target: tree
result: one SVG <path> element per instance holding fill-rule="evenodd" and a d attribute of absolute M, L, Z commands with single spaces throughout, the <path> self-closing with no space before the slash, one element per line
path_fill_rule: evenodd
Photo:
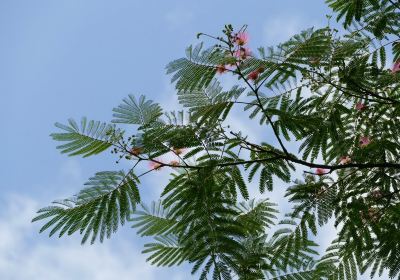
<path fill-rule="evenodd" d="M 52 206 L 40 209 L 34 221 L 47 220 L 40 231 L 50 230 L 50 234 L 69 235 L 78 232 L 83 235 L 82 242 L 108 239 L 120 226 L 130 222 L 140 235 L 153 237 L 155 241 L 146 245 L 144 251 L 153 265 L 169 266 L 189 262 L 202 280 L 210 276 L 214 279 L 353 279 L 370 269 L 371 276 L 387 271 L 390 277 L 400 277 L 400 210 L 399 197 L 400 165 L 399 160 L 400 140 L 400 4 L 394 0 L 327 0 L 343 27 L 339 30 L 329 26 L 318 30 L 308 29 L 276 47 L 259 48 L 257 52 L 247 49 L 246 25 L 237 31 L 230 25 L 225 26 L 222 36 L 216 37 L 200 33 L 212 46 L 204 48 L 204 42 L 186 49 L 186 57 L 175 60 L 166 66 L 176 86 L 178 97 L 185 110 L 164 113 L 159 105 L 143 97 L 129 96 L 114 110 L 112 125 L 83 119 L 79 124 L 70 119 L 67 125 L 56 123 L 61 132 L 52 134 L 53 139 L 64 143 L 57 148 L 63 153 L 88 157 L 109 150 L 123 160 L 133 161 L 135 165 L 128 171 L 110 171 L 100 172 L 91 177 L 83 190 L 71 198 L 54 202 Z M 249 119 L 256 120 L 272 135 L 267 142 L 255 143 L 239 131 L 233 131 L 226 122 L 233 106 L 243 108 Z M 268 200 L 249 198 L 248 183 L 257 179 L 260 193 L 273 191 L 276 178 L 291 184 L 285 192 L 294 209 L 278 222 L 276 205 Z M 172 168 L 171 179 L 164 189 L 160 200 L 147 206 L 140 199 L 140 177 L 162 168 Z M 334 219 L 339 234 L 323 256 L 318 256 L 315 242 L 318 229 L 330 220 Z M 238 78 L 238 85 L 225 90 L 218 81 L 219 75 L 232 75 Z M 151 162 L 151 169 L 142 174 L 136 174 L 136 167 L 146 162 Z M 294 170 L 301 168 L 312 168 L 304 173 L 304 178 L 294 178 Z M 116 124 L 134 125 L 137 131 L 132 135 Z M 393 69 L 387 69 L 387 51 L 393 53 Z M 167 162 L 161 159 L 167 153 L 176 159 Z M 293 141 L 299 144 L 298 151 L 288 148 Z"/>

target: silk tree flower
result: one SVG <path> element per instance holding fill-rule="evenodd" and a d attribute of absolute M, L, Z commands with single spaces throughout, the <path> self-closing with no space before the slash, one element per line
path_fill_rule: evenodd
<path fill-rule="evenodd" d="M 328 173 L 329 171 L 326 169 L 320 168 L 316 168 L 315 174 L 320 176 Z"/>
<path fill-rule="evenodd" d="M 221 64 L 216 66 L 216 72 L 220 74 L 226 73 L 228 71 L 233 71 L 236 66 L 236 58 L 235 60 L 234 58 L 235 62 L 230 63 L 226 64 Z"/>
<path fill-rule="evenodd" d="M 243 60 L 247 58 L 247 57 L 251 55 L 251 52 L 249 48 L 244 47 L 240 47 L 239 49 L 234 52 L 234 56 L 238 58 Z"/>
<path fill-rule="evenodd" d="M 216 72 L 220 74 L 222 74 L 228 71 L 228 70 L 225 65 L 218 65 L 216 68 Z"/>
<path fill-rule="evenodd" d="M 367 136 L 361 136 L 359 142 L 361 147 L 364 147 L 370 144 L 371 141 L 369 137 Z"/>
<path fill-rule="evenodd" d="M 347 164 L 351 162 L 351 158 L 348 156 L 342 156 L 339 161 L 340 164 L 342 165 Z"/>
<path fill-rule="evenodd" d="M 134 147 L 132 147 L 130 151 L 129 150 L 130 154 L 131 154 L 135 156 L 136 156 L 140 155 L 143 151 L 143 148 L 138 146 Z"/>
<path fill-rule="evenodd" d="M 253 71 L 249 73 L 248 78 L 249 80 L 253 80 L 253 81 L 257 80 L 259 76 L 259 72 L 257 71 Z"/>
<path fill-rule="evenodd" d="M 400 60 L 399 60 L 395 62 L 393 66 L 391 71 L 393 74 L 399 71 L 400 71 Z"/>
<path fill-rule="evenodd" d="M 360 102 L 355 105 L 355 109 L 358 111 L 361 111 L 367 108 L 367 106 L 363 103 Z"/>
<path fill-rule="evenodd" d="M 150 161 L 149 164 L 150 169 L 156 170 L 157 171 L 161 169 L 162 165 L 162 163 L 160 163 L 160 160 L 155 159 L 159 162 L 154 161 Z"/>
<path fill-rule="evenodd" d="M 176 167 L 180 165 L 179 161 L 175 160 L 173 160 L 168 163 L 174 167 Z"/>
<path fill-rule="evenodd" d="M 240 32 L 238 33 L 234 36 L 235 42 L 237 45 L 242 46 L 248 43 L 249 39 L 249 37 L 248 33 L 244 32 Z"/>

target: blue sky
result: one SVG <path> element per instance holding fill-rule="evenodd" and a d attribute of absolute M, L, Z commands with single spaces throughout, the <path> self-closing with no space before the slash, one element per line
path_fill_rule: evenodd
<path fill-rule="evenodd" d="M 101 170 L 116 170 L 126 168 L 126 164 L 115 166 L 113 158 L 108 153 L 94 158 L 69 158 L 59 154 L 49 136 L 55 129 L 53 125 L 56 121 L 64 122 L 70 117 L 78 119 L 82 116 L 101 121 L 110 121 L 111 111 L 128 94 L 144 94 L 157 101 L 169 109 L 179 109 L 173 89 L 165 72 L 165 66 L 169 61 L 183 56 L 185 47 L 197 41 L 195 36 L 199 31 L 217 35 L 226 23 L 231 23 L 237 27 L 248 23 L 252 47 L 273 45 L 308 27 L 325 25 L 328 9 L 322 0 L 240 1 L 161 1 L 149 0 L 145 1 L 43 0 L 30 1 L 2 0 L 0 6 L 0 86 L 2 110 L 0 111 L 2 180 L 0 186 L 0 275 L 3 280 L 46 279 L 92 279 L 97 280 L 120 279 L 188 279 L 188 267 L 161 269 L 146 264 L 140 252 L 144 241 L 136 236 L 134 230 L 125 227 L 103 244 L 80 246 L 79 237 L 57 239 L 38 234 L 39 225 L 30 223 L 35 211 L 54 199 L 67 197 L 77 192 L 88 177 Z M 144 179 L 141 187 L 145 200 L 156 199 L 168 174 L 161 173 Z M 265 137 L 256 126 L 247 126 L 246 131 L 260 138 Z M 237 118 L 237 125 L 244 128 L 244 124 Z"/>

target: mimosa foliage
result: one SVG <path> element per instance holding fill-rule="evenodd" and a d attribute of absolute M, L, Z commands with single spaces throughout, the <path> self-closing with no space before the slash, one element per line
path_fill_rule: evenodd
<path fill-rule="evenodd" d="M 40 209 L 34 221 L 46 221 L 40 230 L 61 236 L 78 232 L 83 235 L 82 242 L 108 239 L 122 225 L 129 222 L 139 235 L 152 239 L 143 250 L 149 263 L 159 266 L 171 266 L 189 263 L 200 279 L 356 279 L 361 274 L 379 277 L 385 274 L 400 280 L 400 3 L 396 0 L 326 0 L 343 29 L 337 30 L 329 25 L 324 28 L 306 30 L 275 47 L 266 47 L 250 50 L 245 26 L 238 30 L 227 24 L 221 36 L 198 34 L 207 40 L 187 49 L 185 57 L 173 61 L 167 65 L 167 73 L 171 75 L 182 111 L 164 112 L 159 104 L 145 98 L 131 95 L 113 110 L 113 125 L 82 119 L 79 124 L 70 119 L 67 125 L 57 123 L 58 132 L 51 134 L 54 140 L 63 142 L 57 148 L 67 155 L 88 157 L 109 150 L 121 160 L 131 161 L 130 170 L 100 172 L 91 177 L 83 190 L 71 198 L 53 202 L 52 206 Z M 171 174 L 158 201 L 148 204 L 140 201 L 141 185 L 138 178 L 169 168 Z M 321 256 L 318 249 L 319 231 L 331 221 L 335 223 L 337 236 Z M 278 213 L 278 205 L 265 197 L 277 197 L 270 193 L 283 188 L 291 208 L 284 210 L 284 216 Z M 264 137 L 261 141 L 243 133 L 251 122 Z M 227 88 L 220 80 L 221 75 L 237 78 L 237 84 Z M 235 129 L 241 124 L 243 131 Z M 125 125 L 127 130 L 116 125 Z"/>

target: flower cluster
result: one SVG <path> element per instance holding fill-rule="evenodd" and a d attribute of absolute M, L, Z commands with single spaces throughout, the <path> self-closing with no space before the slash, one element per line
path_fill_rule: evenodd
<path fill-rule="evenodd" d="M 142 154 L 143 150 L 143 147 L 137 146 L 133 147 L 132 147 L 129 152 L 131 152 L 129 153 L 135 156 L 140 156 L 138 155 Z"/>
<path fill-rule="evenodd" d="M 152 159 L 149 163 L 149 167 L 151 170 L 155 170 L 157 171 L 161 169 L 163 165 L 163 164 L 160 160 L 156 159 L 153 161 Z"/>
<path fill-rule="evenodd" d="M 358 111 L 362 111 L 366 109 L 368 107 L 363 103 L 360 102 L 355 105 L 355 109 Z"/>
<path fill-rule="evenodd" d="M 240 47 L 235 51 L 234 52 L 234 57 L 235 57 L 240 60 L 244 60 L 248 58 L 250 55 L 251 57 L 251 52 L 249 48 L 245 47 Z"/>
<path fill-rule="evenodd" d="M 393 66 L 391 71 L 393 74 L 400 71 L 400 60 L 399 60 L 395 62 Z"/>
<path fill-rule="evenodd" d="M 371 139 L 367 136 L 362 136 L 361 138 L 360 136 L 359 142 L 361 147 L 365 147 L 371 143 Z"/>
<path fill-rule="evenodd" d="M 351 163 L 351 158 L 348 156 L 342 156 L 339 161 L 340 164 L 343 165 Z"/>
<path fill-rule="evenodd" d="M 329 173 L 329 170 L 321 168 L 316 168 L 315 174 L 321 176 L 326 174 Z"/>
<path fill-rule="evenodd" d="M 259 69 L 253 71 L 249 73 L 248 78 L 250 80 L 255 81 L 260 77 L 258 76 L 266 70 L 262 67 L 257 68 Z"/>
<path fill-rule="evenodd" d="M 359 146 L 363 148 L 367 146 L 371 143 L 371 140 L 369 136 L 363 136 L 359 138 Z M 339 158 L 339 164 L 342 165 L 348 164 L 351 163 L 352 160 L 350 156 L 346 155 Z M 355 108 L 357 111 L 363 111 L 367 109 L 367 105 L 361 102 L 357 102 L 359 103 L 356 103 Z"/>
<path fill-rule="evenodd" d="M 236 65 L 236 63 L 239 63 L 246 59 L 253 54 L 251 51 L 246 45 L 249 41 L 249 37 L 248 33 L 244 31 L 240 31 L 232 34 L 231 30 L 230 29 L 228 35 L 232 48 L 233 46 L 232 52 L 227 55 L 233 59 L 231 63 L 218 65 L 217 64 L 216 69 L 217 73 L 222 74 L 233 69 Z"/>
<path fill-rule="evenodd" d="M 217 73 L 222 74 L 228 71 L 228 68 L 224 65 L 218 65 L 216 68 Z"/>
<path fill-rule="evenodd" d="M 233 41 L 239 46 L 242 46 L 248 43 L 249 39 L 249 37 L 248 33 L 244 32 L 238 32 L 232 36 Z"/>
<path fill-rule="evenodd" d="M 149 164 L 149 168 L 152 170 L 156 170 L 156 171 L 160 170 L 163 166 L 168 166 L 172 168 L 176 167 L 180 167 L 182 164 L 180 156 L 186 152 L 186 148 L 182 148 L 172 147 L 170 152 L 166 154 L 161 158 L 158 158 L 150 159 Z"/>
<path fill-rule="evenodd" d="M 231 42 L 233 43 L 234 47 L 234 54 L 233 52 L 234 57 L 238 59 L 240 62 L 240 60 L 244 60 L 250 56 L 251 56 L 251 52 L 249 48 L 244 46 L 249 42 L 249 37 L 248 33 L 242 31 L 235 34 L 231 35 Z"/>

